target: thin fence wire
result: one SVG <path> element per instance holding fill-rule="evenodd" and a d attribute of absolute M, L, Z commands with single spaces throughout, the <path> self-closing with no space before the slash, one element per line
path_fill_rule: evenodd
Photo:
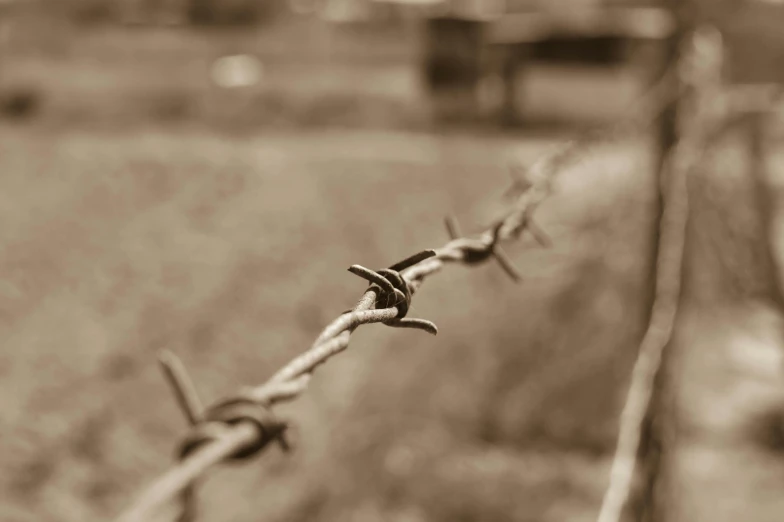
<path fill-rule="evenodd" d="M 145 489 L 132 505 L 116 518 L 117 522 L 146 521 L 153 510 L 178 497 L 182 503 L 181 522 L 195 518 L 195 481 L 212 466 L 223 461 L 247 461 L 274 442 L 287 451 L 286 423 L 277 418 L 272 410 L 273 405 L 298 398 L 305 390 L 316 368 L 347 348 L 353 331 L 363 324 L 380 323 L 394 327 L 419 329 L 432 334 L 437 334 L 437 326 L 428 320 L 407 317 L 412 297 L 428 277 L 440 271 L 448 262 L 472 266 L 494 259 L 515 282 L 523 277 L 500 248 L 502 241 L 519 238 L 526 230 L 543 245 L 549 245 L 549 238 L 534 219 L 533 213 L 552 192 L 554 178 L 569 162 L 581 157 L 586 146 L 601 140 L 613 141 L 620 134 L 647 127 L 679 93 L 663 88 L 667 83 L 664 78 L 638 102 L 623 121 L 590 133 L 587 139 L 570 141 L 525 170 L 524 177 L 515 176 L 512 191 L 516 197 L 508 213 L 478 237 L 463 237 L 455 218 L 448 218 L 446 225 L 452 240 L 439 249 L 422 251 L 387 268 L 374 271 L 355 264 L 349 271 L 367 281 L 369 286 L 353 309 L 343 313 L 324 329 L 309 349 L 286 365 L 262 385 L 240 389 L 237 393 L 206 408 L 202 408 L 190 381 L 176 356 L 164 351 L 160 363 L 192 428 L 179 445 L 179 460 Z"/>
<path fill-rule="evenodd" d="M 722 48 L 721 36 L 714 28 L 701 27 L 686 42 L 678 68 L 679 82 L 691 93 L 682 103 L 684 110 L 679 119 L 680 138 L 666 157 L 661 175 L 664 190 L 663 207 L 660 224 L 654 301 L 650 321 L 640 346 L 639 354 L 632 371 L 632 377 L 626 401 L 621 413 L 618 441 L 611 467 L 609 485 L 605 493 L 597 520 L 601 522 L 619 522 L 632 492 L 646 417 L 650 415 L 656 383 L 666 356 L 665 349 L 671 341 L 680 299 L 688 210 L 687 178 L 698 165 L 705 152 L 716 125 L 723 115 L 726 102 L 719 94 Z M 647 480 L 657 480 L 656 476 Z"/>

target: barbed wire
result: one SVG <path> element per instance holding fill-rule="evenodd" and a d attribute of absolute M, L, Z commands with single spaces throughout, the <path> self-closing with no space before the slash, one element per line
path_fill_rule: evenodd
<path fill-rule="evenodd" d="M 687 179 L 702 157 L 711 140 L 716 123 L 726 116 L 727 98 L 719 95 L 722 54 L 722 43 L 720 33 L 712 27 L 699 27 L 685 42 L 677 68 L 679 82 L 692 94 L 684 105 L 684 114 L 679 115 L 680 138 L 666 157 L 661 175 L 664 194 L 660 223 L 654 300 L 649 324 L 641 342 L 638 357 L 634 365 L 626 401 L 621 412 L 618 440 L 610 471 L 610 482 L 604 496 L 598 516 L 598 522 L 619 522 L 631 494 L 646 419 L 650 414 L 657 379 L 662 369 L 666 348 L 671 341 L 680 299 L 683 263 L 689 207 L 688 202 Z"/>
<path fill-rule="evenodd" d="M 422 251 L 386 268 L 371 270 L 355 264 L 348 270 L 370 284 L 354 308 L 341 314 L 323 330 L 310 348 L 287 364 L 262 385 L 240 389 L 236 394 L 203 408 L 181 363 L 172 352 L 164 352 L 159 360 L 191 428 L 179 445 L 178 461 L 148 486 L 131 506 L 115 519 L 119 522 L 146 521 L 149 511 L 179 496 L 182 503 L 180 522 L 192 520 L 195 515 L 195 481 L 210 467 L 224 460 L 243 462 L 255 456 L 274 442 L 287 452 L 289 447 L 286 437 L 287 423 L 278 418 L 271 409 L 274 405 L 297 398 L 305 391 L 316 368 L 347 348 L 353 331 L 361 325 L 379 323 L 398 328 L 414 328 L 435 335 L 438 329 L 432 321 L 407 317 L 413 296 L 427 278 L 438 272 L 449 262 L 472 266 L 494 259 L 514 282 L 522 280 L 522 276 L 499 246 L 503 241 L 519 238 L 526 230 L 541 244 L 550 245 L 549 237 L 533 218 L 533 213 L 552 192 L 554 177 L 587 145 L 584 140 L 571 140 L 530 167 L 514 173 L 512 190 L 516 195 L 510 211 L 477 237 L 463 237 L 455 217 L 448 217 L 445 222 L 451 240 L 439 249 Z M 614 139 L 621 129 L 644 128 L 678 95 L 663 87 L 666 83 L 663 77 L 633 108 L 630 116 L 620 122 L 589 134 L 590 143 Z"/>

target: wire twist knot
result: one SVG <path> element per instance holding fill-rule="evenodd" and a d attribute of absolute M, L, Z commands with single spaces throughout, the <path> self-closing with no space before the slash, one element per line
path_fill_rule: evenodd
<path fill-rule="evenodd" d="M 511 261 L 499 247 L 501 229 L 504 225 L 505 221 L 499 221 L 493 228 L 489 236 L 484 236 L 478 239 L 461 237 L 459 224 L 454 216 L 448 216 L 445 221 L 448 233 L 452 239 L 447 248 L 451 247 L 459 252 L 461 262 L 468 265 L 473 265 L 483 263 L 492 257 L 496 259 L 502 268 L 513 281 L 518 282 L 522 277 Z"/>
<path fill-rule="evenodd" d="M 377 292 L 376 309 L 387 308 L 397 308 L 397 316 L 393 319 L 384 322 L 387 326 L 421 329 L 436 336 L 437 328 L 435 324 L 429 321 L 422 319 L 407 318 L 413 293 L 412 288 L 408 281 L 402 276 L 400 272 L 436 255 L 435 250 L 425 250 L 407 258 L 389 267 L 374 271 L 359 265 L 353 265 L 349 268 L 350 272 L 368 281 L 371 288 L 375 287 Z"/>
<path fill-rule="evenodd" d="M 210 407 L 205 411 L 201 420 L 195 424 L 180 446 L 179 458 L 184 459 L 203 445 L 215 441 L 232 426 L 245 422 L 253 424 L 257 431 L 257 437 L 250 443 L 238 449 L 226 458 L 231 461 L 240 461 L 252 458 L 272 442 L 276 442 L 287 452 L 290 448 L 285 436 L 287 424 L 278 419 L 267 405 L 246 397 L 238 396 L 221 401 Z"/>

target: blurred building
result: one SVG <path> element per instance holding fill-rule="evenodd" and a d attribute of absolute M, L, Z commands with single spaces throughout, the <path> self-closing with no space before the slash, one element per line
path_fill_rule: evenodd
<path fill-rule="evenodd" d="M 674 28 L 672 15 L 658 0 L 382 0 L 414 12 L 424 20 L 422 47 L 422 68 L 424 80 L 434 99 L 452 99 L 443 110 L 450 115 L 462 110 L 470 116 L 482 112 L 480 90 L 492 79 L 500 91 L 494 112 L 507 121 L 516 120 L 521 111 L 515 104 L 516 83 L 522 69 L 533 62 L 607 66 L 628 63 L 631 54 L 665 38 Z"/>

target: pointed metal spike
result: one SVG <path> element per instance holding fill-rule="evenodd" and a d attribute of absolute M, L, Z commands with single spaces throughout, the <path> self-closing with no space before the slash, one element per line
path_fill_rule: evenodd
<path fill-rule="evenodd" d="M 445 225 L 447 229 L 450 239 L 454 240 L 462 237 L 462 233 L 457 219 L 454 215 L 448 215 L 445 219 Z"/>
<path fill-rule="evenodd" d="M 518 175 L 517 171 L 526 171 L 527 169 L 519 165 L 512 164 L 507 172 L 511 180 L 511 184 L 505 191 L 503 195 L 504 198 L 508 198 L 515 197 L 527 191 L 534 184 L 524 175 L 522 176 Z"/>
<path fill-rule="evenodd" d="M 401 319 L 398 319 L 384 323 L 390 326 L 400 328 L 409 328 L 422 330 L 433 335 L 437 335 L 438 329 L 436 325 L 432 322 L 424 319 L 410 318 L 405 318 Z"/>
<path fill-rule="evenodd" d="M 389 267 L 389 269 L 397 271 L 401 271 L 412 266 L 413 266 L 426 259 L 436 256 L 435 250 L 429 249 L 420 252 L 409 257 Z"/>
<path fill-rule="evenodd" d="M 290 453 L 292 450 L 292 446 L 289 441 L 287 433 L 288 428 L 285 424 L 280 428 L 280 432 L 276 435 L 276 441 L 284 453 Z"/>
<path fill-rule="evenodd" d="M 360 265 L 353 265 L 347 270 L 350 272 L 364 279 L 373 284 L 377 285 L 386 293 L 394 293 L 394 287 L 391 282 L 381 275 L 372 270 L 366 268 Z"/>
<path fill-rule="evenodd" d="M 542 247 L 546 248 L 550 248 L 552 245 L 552 241 L 548 234 L 532 219 L 529 218 L 528 223 L 528 229 L 531 234 L 534 238 Z"/>
<path fill-rule="evenodd" d="M 164 374 L 174 393 L 179 406 L 191 426 L 197 424 L 201 419 L 203 415 L 203 407 L 199 399 L 193 383 L 180 359 L 171 350 L 163 350 L 159 355 L 159 362 Z"/>
<path fill-rule="evenodd" d="M 496 248 L 493 253 L 494 256 L 497 260 L 503 269 L 510 277 L 514 282 L 519 282 L 523 280 L 522 276 L 512 262 L 504 252 L 500 248 Z"/>

